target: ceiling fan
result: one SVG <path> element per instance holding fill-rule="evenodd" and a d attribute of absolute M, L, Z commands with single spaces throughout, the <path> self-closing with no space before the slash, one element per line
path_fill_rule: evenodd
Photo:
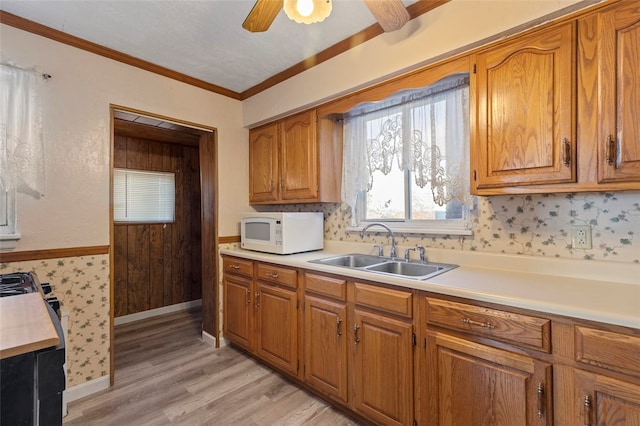
<path fill-rule="evenodd" d="M 322 21 L 331 12 L 331 0 L 258 0 L 241 26 L 251 32 L 263 32 L 267 30 L 283 7 L 290 18 L 298 22 L 310 23 Z M 410 15 L 401 0 L 363 0 L 384 31 L 389 32 L 397 30 L 410 20 Z M 316 18 L 310 21 L 309 18 Z"/>

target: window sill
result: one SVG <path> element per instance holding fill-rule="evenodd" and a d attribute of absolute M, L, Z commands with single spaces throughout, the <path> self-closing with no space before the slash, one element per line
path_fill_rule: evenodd
<path fill-rule="evenodd" d="M 436 228 L 412 227 L 401 224 L 395 226 L 390 222 L 385 222 L 386 225 L 390 227 L 394 233 L 403 234 L 439 235 L 448 235 L 469 236 L 473 235 L 473 231 L 470 229 L 454 228 L 440 227 Z M 361 232 L 366 225 L 360 225 L 358 226 L 351 226 L 346 228 L 346 231 L 352 233 Z M 373 227 L 364 232 L 369 233 L 377 233 L 381 232 L 383 233 L 387 232 L 384 228 L 378 227 Z"/>
<path fill-rule="evenodd" d="M 20 240 L 21 236 L 20 234 L 0 234 L 0 251 L 8 251 L 13 250 L 17 246 L 17 242 Z"/>

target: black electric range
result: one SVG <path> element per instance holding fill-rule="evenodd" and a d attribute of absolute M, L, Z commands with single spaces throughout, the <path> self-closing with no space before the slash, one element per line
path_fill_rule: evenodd
<path fill-rule="evenodd" d="M 48 283 L 40 283 L 36 274 L 31 272 L 18 272 L 7 274 L 0 274 L 0 297 L 17 297 L 30 293 L 41 293 L 61 343 L 56 346 L 5 358 L 0 360 L 0 425 L 20 426 L 25 425 L 49 425 L 54 426 L 62 424 L 62 394 L 66 385 L 64 369 L 65 357 L 65 342 L 63 330 L 60 321 L 60 304 L 56 298 L 46 296 L 53 290 Z"/>

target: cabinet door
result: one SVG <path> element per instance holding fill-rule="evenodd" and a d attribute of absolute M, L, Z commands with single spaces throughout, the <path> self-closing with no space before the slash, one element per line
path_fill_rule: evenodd
<path fill-rule="evenodd" d="M 412 324 L 363 311 L 355 310 L 352 317 L 353 324 L 350 333 L 353 359 L 351 377 L 353 381 L 353 388 L 351 392 L 351 403 L 354 408 L 376 423 L 388 425 L 409 425 L 413 423 L 413 363 Z"/>
<path fill-rule="evenodd" d="M 256 352 L 259 357 L 283 371 L 296 376 L 298 372 L 298 331 L 297 308 L 297 292 L 273 286 L 258 280 L 256 297 L 257 331 L 257 347 Z"/>
<path fill-rule="evenodd" d="M 551 365 L 522 355 L 515 354 L 444 334 L 431 332 L 428 334 L 427 359 L 427 377 L 422 379 L 427 382 L 427 410 L 429 422 L 442 426 L 470 425 L 483 426 L 539 425 L 552 425 Z"/>
<path fill-rule="evenodd" d="M 349 334 L 346 330 L 347 324 L 347 310 L 344 302 L 333 302 L 325 299 L 307 295 L 305 299 L 305 352 L 304 375 L 305 381 L 314 388 L 326 394 L 347 402 L 347 347 L 346 340 Z"/>
<path fill-rule="evenodd" d="M 600 96 L 598 116 L 600 120 L 600 140 L 598 144 L 598 182 L 611 182 L 640 181 L 640 126 L 637 121 L 640 111 L 640 4 L 636 2 L 624 2 L 615 9 L 598 14 L 598 30 L 599 90 Z"/>
<path fill-rule="evenodd" d="M 249 199 L 250 203 L 260 203 L 277 201 L 279 196 L 278 167 L 278 126 L 275 124 L 270 124 L 250 131 L 249 136 Z"/>
<path fill-rule="evenodd" d="M 282 121 L 281 142 L 281 196 L 282 200 L 312 199 L 318 197 L 318 149 L 316 135 L 316 118 L 315 111 L 306 112 L 286 118 Z"/>
<path fill-rule="evenodd" d="M 236 344 L 249 350 L 253 350 L 253 341 L 254 327 L 253 327 L 252 282 L 250 279 L 228 274 L 224 274 L 223 281 L 223 295 L 224 301 L 223 306 L 223 315 L 224 319 L 223 330 L 224 337 Z"/>
<path fill-rule="evenodd" d="M 476 168 L 476 183 L 478 188 L 487 188 L 548 183 L 575 182 L 575 109 L 573 100 L 575 24 L 569 23 L 545 31 L 521 38 L 479 54 L 476 61 L 477 107 L 478 122 L 474 153 Z"/>
<path fill-rule="evenodd" d="M 588 426 L 593 425 L 605 426 L 618 425 L 640 425 L 640 387 L 632 384 L 589 372 L 576 370 L 575 374 L 576 380 L 576 388 L 575 401 L 579 424 Z"/>

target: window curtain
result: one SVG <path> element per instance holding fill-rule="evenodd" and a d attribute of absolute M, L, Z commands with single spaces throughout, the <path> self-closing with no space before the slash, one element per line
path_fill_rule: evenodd
<path fill-rule="evenodd" d="M 41 85 L 43 81 L 42 73 L 38 72 L 34 69 L 24 69 L 8 64 L 0 64 L 0 186 L 5 191 L 16 189 L 21 192 L 33 195 L 37 197 L 44 195 L 44 149 L 42 125 L 41 100 Z"/>
<path fill-rule="evenodd" d="M 428 185 L 432 190 L 434 202 L 442 206 L 455 198 L 467 205 L 473 204 L 469 189 L 469 76 L 455 75 L 426 88 L 403 91 L 383 101 L 361 105 L 348 112 L 345 117 L 342 201 L 354 209 L 357 205 L 358 198 L 371 189 L 373 172 L 379 171 L 387 175 L 394 166 L 402 170 L 412 170 L 415 185 L 423 188 Z"/>

